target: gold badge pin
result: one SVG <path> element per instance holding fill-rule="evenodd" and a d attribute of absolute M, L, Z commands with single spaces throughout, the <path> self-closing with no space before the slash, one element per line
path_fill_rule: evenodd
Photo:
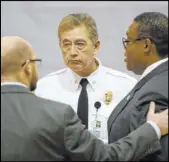
<path fill-rule="evenodd" d="M 107 91 L 104 96 L 104 102 L 107 106 L 108 105 L 111 103 L 112 99 L 112 92 L 111 91 Z"/>

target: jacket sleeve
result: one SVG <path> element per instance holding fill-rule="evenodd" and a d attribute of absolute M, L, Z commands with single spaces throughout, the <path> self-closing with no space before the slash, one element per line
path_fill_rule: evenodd
<path fill-rule="evenodd" d="M 130 118 L 130 131 L 132 131 L 136 129 L 146 122 L 146 117 L 148 112 L 149 106 L 151 101 L 154 101 L 156 105 L 156 112 L 159 112 L 168 108 L 168 100 L 166 97 L 159 93 L 149 92 L 150 93 L 145 93 L 139 98 L 137 103 L 135 104 L 133 109 L 132 110 Z M 161 137 L 160 141 L 161 145 L 161 150 L 157 151 L 156 150 L 156 146 L 154 145 L 152 145 L 151 149 L 147 150 L 144 160 L 161 161 L 168 161 L 168 135 L 164 135 L 166 136 Z"/>
<path fill-rule="evenodd" d="M 71 160 L 76 161 L 80 160 L 105 161 L 126 161 L 135 160 L 139 159 L 150 146 L 151 144 L 156 143 L 158 147 L 160 150 L 160 146 L 158 138 L 156 133 L 150 124 L 147 123 L 142 126 L 135 131 L 134 131 L 127 136 L 122 139 L 121 139 L 116 142 L 109 145 L 104 144 L 103 142 L 95 137 L 87 130 L 85 128 L 81 123 L 81 122 L 71 107 L 70 107 L 66 110 L 65 115 L 64 136 L 64 143 L 66 150 L 67 153 L 71 159 Z"/>

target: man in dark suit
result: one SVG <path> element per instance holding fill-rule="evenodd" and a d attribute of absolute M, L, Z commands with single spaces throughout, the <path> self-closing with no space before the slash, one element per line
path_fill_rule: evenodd
<path fill-rule="evenodd" d="M 127 32 L 127 39 L 123 38 L 123 42 L 125 50 L 126 63 L 127 69 L 139 75 L 142 75 L 141 78 L 136 85 L 130 92 L 117 106 L 110 116 L 108 122 L 109 144 L 125 136 L 137 128 L 141 125 L 146 121 L 146 117 L 148 110 L 148 106 L 150 101 L 155 101 L 156 105 L 156 112 L 159 112 L 165 109 L 168 109 L 168 17 L 162 13 L 154 12 L 146 12 L 139 15 L 135 18 L 133 22 L 130 26 Z M 161 143 L 162 149 L 156 152 L 154 150 L 156 146 L 152 147 L 151 155 L 141 160 L 168 161 L 168 134 L 160 139 Z"/>
<path fill-rule="evenodd" d="M 36 88 L 37 78 L 37 71 L 36 64 L 42 61 L 41 59 L 37 59 L 34 54 L 33 50 L 29 44 L 24 40 L 18 37 L 10 36 L 1 38 L 1 117 L 1 161 L 22 161 L 20 160 L 33 161 L 80 160 L 109 161 L 112 160 L 118 161 L 123 160 L 138 160 L 142 154 L 147 155 L 149 149 L 152 144 L 156 144 L 157 146 L 156 150 L 160 150 L 160 143 L 157 137 L 168 133 L 168 116 L 167 111 L 164 111 L 159 114 L 155 114 L 152 106 L 146 119 L 152 121 L 145 124 L 126 137 L 110 145 L 106 145 L 100 140 L 90 134 L 87 129 L 84 128 L 76 114 L 70 106 L 60 103 L 40 98 L 36 96 L 31 92 Z"/>

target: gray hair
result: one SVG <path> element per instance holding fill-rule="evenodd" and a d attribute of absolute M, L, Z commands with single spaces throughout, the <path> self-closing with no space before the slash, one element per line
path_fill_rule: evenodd
<path fill-rule="evenodd" d="M 64 17 L 61 21 L 58 28 L 58 35 L 60 38 L 61 33 L 64 31 L 72 29 L 80 26 L 83 25 L 85 26 L 89 33 L 89 36 L 93 43 L 95 43 L 98 39 L 98 32 L 97 28 L 96 23 L 93 17 L 86 13 L 73 13 L 71 14 L 70 14 Z"/>
<path fill-rule="evenodd" d="M 168 16 L 165 15 L 159 12 L 145 12 L 135 17 L 134 20 L 136 22 L 139 24 L 138 31 L 139 37 L 142 38 L 148 38 L 154 43 L 156 47 L 157 53 L 158 54 L 160 58 L 164 58 L 168 56 Z"/>

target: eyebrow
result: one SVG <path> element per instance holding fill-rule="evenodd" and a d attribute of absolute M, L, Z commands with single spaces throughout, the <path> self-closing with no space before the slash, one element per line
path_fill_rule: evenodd
<path fill-rule="evenodd" d="M 78 38 L 80 39 L 76 39 L 75 42 L 85 42 L 86 44 L 86 40 L 82 39 Z M 70 42 L 72 41 L 68 39 L 65 39 L 61 42 L 65 43 L 66 42 Z"/>
<path fill-rule="evenodd" d="M 83 39 L 78 39 L 76 40 L 74 41 L 76 42 L 87 42 Z"/>
<path fill-rule="evenodd" d="M 65 39 L 61 42 L 68 42 L 69 41 L 70 43 L 70 40 L 66 39 Z"/>

